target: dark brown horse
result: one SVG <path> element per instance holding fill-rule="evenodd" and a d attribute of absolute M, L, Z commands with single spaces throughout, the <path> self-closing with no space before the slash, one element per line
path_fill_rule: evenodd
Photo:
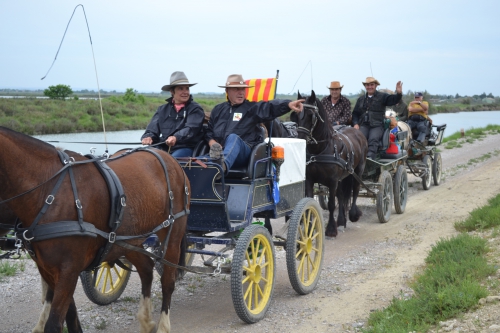
<path fill-rule="evenodd" d="M 6 204 L 23 223 L 22 227 L 27 228 L 21 235 L 32 252 L 32 257 L 49 288 L 47 297 L 51 300 L 40 316 L 40 322 L 45 322 L 43 333 L 61 333 L 65 319 L 69 332 L 82 332 L 73 295 L 80 272 L 90 267 L 107 243 L 115 238 L 110 232 L 109 219 L 117 208 L 111 204 L 111 191 L 95 164 L 87 162 L 87 158 L 72 152 L 67 152 L 71 160 L 64 166 L 56 149 L 51 145 L 0 126 L 0 198 L 11 200 Z M 146 235 L 156 228 L 159 239 L 167 240 L 165 260 L 174 264 L 180 263 L 182 241 L 186 228 L 190 188 L 189 182 L 179 164 L 168 154 L 157 150 L 153 152 L 143 150 L 112 157 L 104 163 L 117 175 L 126 199 L 121 198 L 122 214 L 115 215 L 117 222 L 122 221 L 116 232 L 116 240 L 101 261 L 114 262 L 123 255 L 137 268 L 142 284 L 142 294 L 138 316 L 142 332 L 151 332 L 156 325 L 151 312 L 151 290 L 154 262 L 144 254 L 130 249 L 130 245 L 140 247 Z M 177 269 L 173 266 L 164 266 L 164 272 L 161 278 L 163 296 L 162 311 L 157 332 L 170 332 L 169 310 Z M 50 234 L 51 230 L 70 228 L 70 234 L 45 239 L 36 235 Z M 78 231 L 84 232 L 82 236 L 74 232 L 75 226 Z M 138 236 L 128 240 L 123 236 Z"/>
<path fill-rule="evenodd" d="M 329 199 L 328 203 L 329 219 L 326 231 L 326 236 L 335 237 L 338 233 L 336 224 L 346 226 L 346 212 L 350 202 L 349 217 L 350 221 L 354 222 L 358 221 L 362 213 L 356 205 L 356 201 L 359 193 L 360 183 L 354 179 L 353 174 L 360 178 L 364 170 L 367 152 L 367 141 L 361 132 L 351 127 L 343 127 L 333 131 L 321 102 L 316 97 L 313 90 L 311 96 L 307 96 L 302 113 L 292 113 L 291 120 L 297 122 L 299 138 L 307 140 L 306 193 L 306 197 L 313 197 L 313 188 L 315 183 L 319 183 L 329 188 Z M 339 202 L 339 211 L 336 223 L 334 216 L 335 204 L 335 194 Z M 299 92 L 298 99 L 304 99 Z"/>

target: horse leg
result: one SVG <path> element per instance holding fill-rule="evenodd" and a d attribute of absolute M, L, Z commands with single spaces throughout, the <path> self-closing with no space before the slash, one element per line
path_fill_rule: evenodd
<path fill-rule="evenodd" d="M 338 185 L 338 181 L 334 181 L 332 186 L 332 183 L 329 188 L 329 200 L 328 204 L 329 214 L 329 219 L 325 233 L 326 236 L 331 237 L 336 237 L 338 233 L 337 226 L 337 222 L 336 222 L 334 217 L 335 203 L 335 198 L 337 190 Z M 339 215 L 340 213 L 340 208 L 339 210 Z"/>
<path fill-rule="evenodd" d="M 45 325 L 47 321 L 50 311 L 52 301 L 53 297 L 53 290 L 49 288 L 48 284 L 41 275 L 42 295 L 42 305 L 43 303 L 42 311 L 40 314 L 39 319 L 32 331 L 32 333 L 43 333 Z"/>
<path fill-rule="evenodd" d="M 361 184 L 356 180 L 355 180 L 353 176 L 348 176 L 351 177 L 352 192 L 353 194 L 352 200 L 352 204 L 349 213 L 349 218 L 351 222 L 357 222 L 360 218 L 362 216 L 362 212 L 356 204 L 360 189 Z M 360 177 L 362 176 L 363 170 L 355 170 L 356 174 Z"/>
<path fill-rule="evenodd" d="M 79 322 L 78 314 L 75 302 L 73 296 L 66 315 L 66 323 L 68 331 L 68 333 L 83 333 L 83 332 L 80 321 Z"/>
<path fill-rule="evenodd" d="M 153 332 L 156 326 L 156 323 L 153 318 L 153 307 L 151 299 L 151 289 L 153 278 L 153 274 L 154 262 L 148 257 L 137 252 L 130 252 L 126 254 L 126 258 L 135 266 L 139 275 L 141 282 L 141 297 L 137 316 L 140 326 L 140 333 L 149 333 Z"/>
<path fill-rule="evenodd" d="M 71 305 L 72 309 L 69 316 L 72 320 L 73 323 L 78 323 L 78 328 L 70 324 L 67 328 L 72 330 L 68 332 L 82 332 L 77 315 L 76 307 L 74 303 L 73 295 L 78 281 L 78 274 L 73 271 L 67 274 L 63 271 L 55 274 L 59 278 L 54 281 L 53 296 L 52 303 L 50 307 L 50 311 L 49 316 L 45 325 L 44 333 L 62 333 L 64 321 Z"/>
<path fill-rule="evenodd" d="M 337 226 L 344 226 L 344 230 L 346 228 L 347 220 L 346 214 L 349 200 L 349 192 L 346 192 L 345 189 L 346 183 L 345 185 L 346 181 L 345 179 L 341 181 L 340 181 L 337 189 L 338 209 Z"/>
<path fill-rule="evenodd" d="M 169 312 L 171 303 L 171 298 L 175 288 L 176 274 L 177 269 L 169 266 L 165 265 L 163 274 L 161 278 L 162 288 L 162 306 L 160 319 L 157 333 L 170 333 L 171 331 L 170 316 Z M 181 244 L 177 242 L 172 241 L 179 238 L 177 237 L 171 237 L 170 243 L 168 244 L 168 248 L 166 252 L 165 259 L 172 263 L 179 263 L 181 250 L 180 248 Z M 177 231 L 174 229 L 171 234 L 173 234 Z"/>

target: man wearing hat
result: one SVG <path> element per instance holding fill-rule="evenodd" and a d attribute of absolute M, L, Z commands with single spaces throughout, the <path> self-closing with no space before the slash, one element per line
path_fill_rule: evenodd
<path fill-rule="evenodd" d="M 372 159 L 376 158 L 380 140 L 384 131 L 385 107 L 397 104 L 402 99 L 402 82 L 398 81 L 396 85 L 396 94 L 390 94 L 383 92 L 376 91 L 377 86 L 380 85 L 379 81 L 372 77 L 367 77 L 365 82 L 362 82 L 366 90 L 366 94 L 358 98 L 354 108 L 352 121 L 353 127 L 362 131 L 368 141 L 368 153 L 367 157 Z"/>
<path fill-rule="evenodd" d="M 412 131 L 417 130 L 419 134 L 416 140 L 423 144 L 427 131 L 427 126 L 429 103 L 423 100 L 423 93 L 417 91 L 414 96 L 415 100 L 410 102 L 408 106 L 409 117 L 407 122 L 410 127 Z"/>
<path fill-rule="evenodd" d="M 162 86 L 162 91 L 169 91 L 172 96 L 166 100 L 166 104 L 162 105 L 158 108 L 141 139 L 143 145 L 149 145 L 165 141 L 159 148 L 170 152 L 173 157 L 184 157 L 191 156 L 195 146 L 203 137 L 203 133 L 202 129 L 204 117 L 204 112 L 202 108 L 198 103 L 194 102 L 189 88 L 197 83 L 190 83 L 183 72 L 177 71 L 170 76 L 170 84 Z"/>
<path fill-rule="evenodd" d="M 247 165 L 250 158 L 252 147 L 264 141 L 258 124 L 272 120 L 292 110 L 299 112 L 302 110 L 302 104 L 303 100 L 292 101 L 288 100 L 273 100 L 266 102 L 251 102 L 245 99 L 245 89 L 250 87 L 240 74 L 233 74 L 228 77 L 225 85 L 218 87 L 225 88 L 227 96 L 227 101 L 223 103 L 216 105 L 211 112 L 207 130 L 205 134 L 205 139 L 210 147 L 210 158 L 221 165 L 225 171 L 230 170 L 233 166 L 238 167 Z"/>
<path fill-rule="evenodd" d="M 350 124 L 352 116 L 351 111 L 351 104 L 350 100 L 340 94 L 343 87 L 343 85 L 341 86 L 339 81 L 332 81 L 328 88 L 330 92 L 330 96 L 325 96 L 321 101 L 324 108 L 327 113 L 329 121 L 332 126 L 344 124 Z"/>

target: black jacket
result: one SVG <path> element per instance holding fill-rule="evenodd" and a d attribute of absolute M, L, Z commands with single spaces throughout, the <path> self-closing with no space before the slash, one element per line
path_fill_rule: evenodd
<path fill-rule="evenodd" d="M 391 95 L 383 92 L 376 91 L 373 97 L 369 98 L 366 94 L 358 98 L 358 99 L 354 108 L 352 122 L 353 126 L 357 124 L 360 125 L 368 122 L 370 127 L 375 127 L 382 126 L 385 118 L 385 114 L 386 106 L 396 105 L 402 99 L 402 94 Z"/>
<path fill-rule="evenodd" d="M 170 148 L 172 151 L 180 148 L 194 148 L 197 142 L 201 141 L 204 134 L 202 129 L 204 118 L 204 112 L 202 108 L 198 103 L 194 102 L 191 95 L 184 108 L 177 112 L 176 111 L 171 97 L 166 100 L 167 104 L 162 105 L 158 108 L 141 139 L 151 137 L 154 143 L 163 142 L 170 136 L 176 136 L 176 145 Z"/>
<path fill-rule="evenodd" d="M 242 104 L 231 106 L 230 102 L 225 102 L 217 105 L 212 111 L 205 136 L 205 140 L 208 142 L 213 139 L 224 146 L 226 137 L 232 133 L 236 134 L 252 148 L 257 144 L 264 140 L 259 124 L 276 118 L 290 111 L 288 105 L 291 100 L 274 100 L 267 102 L 252 102 L 245 100 Z"/>

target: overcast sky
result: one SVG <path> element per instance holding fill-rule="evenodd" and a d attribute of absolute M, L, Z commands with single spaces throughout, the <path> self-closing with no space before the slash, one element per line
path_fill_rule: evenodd
<path fill-rule="evenodd" d="M 191 82 L 198 82 L 190 89 L 193 93 L 222 91 L 221 87 L 229 74 L 240 73 L 245 79 L 271 77 L 280 69 L 278 93 L 310 92 L 311 88 L 320 94 L 325 94 L 330 81 L 339 80 L 344 86 L 343 93 L 358 93 L 366 77 L 372 75 L 381 82 L 381 88 L 394 89 L 397 80 L 403 81 L 403 91 L 427 90 L 432 93 L 470 95 L 485 93 L 500 95 L 500 0 L 457 1 L 435 0 L 404 1 L 335 0 L 257 0 L 247 1 L 233 0 L 165 1 L 95 0 L 78 2 L 66 0 L 32 0 L 16 1 L 0 0 L 0 88 L 44 89 L 51 85 L 66 84 L 77 90 L 83 89 L 98 90 L 92 53 L 82 8 L 78 8 L 70 25 L 57 59 L 46 79 L 40 80 L 51 66 L 70 17 L 76 5 L 83 3 L 91 33 L 100 89 L 123 91 L 128 87 L 143 92 L 159 92 L 162 85 L 168 84 L 172 71 L 184 71 Z"/>

